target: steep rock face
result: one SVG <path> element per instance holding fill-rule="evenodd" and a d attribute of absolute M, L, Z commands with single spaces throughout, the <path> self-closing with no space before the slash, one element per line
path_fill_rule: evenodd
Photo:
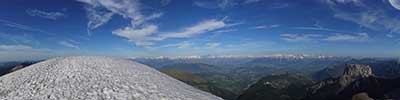
<path fill-rule="evenodd" d="M 343 90 L 346 87 L 355 81 L 359 79 L 366 78 L 372 76 L 373 76 L 372 70 L 370 66 L 366 65 L 352 64 L 348 64 L 344 71 L 343 75 L 341 77 L 340 75 L 339 81 L 338 81 L 341 86 L 341 89 L 339 91 Z"/>
<path fill-rule="evenodd" d="M 369 59 L 365 60 L 361 59 L 362 60 L 352 60 L 345 63 L 354 63 L 366 65 L 369 65 L 373 71 L 374 75 L 374 76 L 384 78 L 392 79 L 400 77 L 400 64 L 397 60 L 391 59 L 379 60 L 381 59 Z M 323 69 L 313 74 L 313 78 L 316 80 L 322 80 L 330 78 L 335 78 L 340 77 L 343 73 L 346 67 L 347 67 L 346 64 L 336 64 L 338 65 L 331 66 Z"/>
<path fill-rule="evenodd" d="M 129 60 L 104 57 L 66 57 L 52 59 L 29 66 L 25 68 L 0 77 L 0 99 L 19 100 L 23 100 L 32 99 L 36 100 L 55 99 L 67 99 L 71 100 L 84 99 L 96 100 L 101 99 L 138 100 L 221 100 L 221 98 L 194 88 L 186 84 L 161 73 L 156 70 L 149 67 Z"/>

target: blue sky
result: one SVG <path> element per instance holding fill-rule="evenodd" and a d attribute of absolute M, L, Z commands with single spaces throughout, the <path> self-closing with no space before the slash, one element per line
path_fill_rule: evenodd
<path fill-rule="evenodd" d="M 340 56 L 400 57 L 400 51 L 400 0 L 394 0 L 37 0 L 33 1 L 21 0 L 5 0 L 0 2 L 0 61 L 26 60 L 47 58 L 57 56 L 84 55 L 98 55 L 128 57 L 161 56 L 202 55 L 213 54 L 257 55 L 264 54 L 315 54 Z"/>

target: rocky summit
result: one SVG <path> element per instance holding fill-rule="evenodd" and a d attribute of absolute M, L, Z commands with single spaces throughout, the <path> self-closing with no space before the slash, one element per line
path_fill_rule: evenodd
<path fill-rule="evenodd" d="M 57 100 L 62 99 L 75 100 L 79 99 L 84 100 L 114 99 L 123 100 L 222 100 L 221 98 L 194 88 L 186 84 L 161 73 L 158 71 L 145 65 L 128 60 L 115 58 L 103 57 L 94 57 L 83 56 L 79 57 L 68 57 L 52 59 L 35 64 L 22 69 L 0 77 L 0 99 L 5 100 L 41 100 L 52 99 Z"/>
<path fill-rule="evenodd" d="M 373 74 L 371 67 L 367 65 L 353 64 L 348 64 L 344 71 L 343 75 L 339 77 L 339 82 L 342 88 L 340 89 L 342 89 L 347 86 L 354 82 L 354 81 L 362 78 L 366 78 L 374 75 Z"/>

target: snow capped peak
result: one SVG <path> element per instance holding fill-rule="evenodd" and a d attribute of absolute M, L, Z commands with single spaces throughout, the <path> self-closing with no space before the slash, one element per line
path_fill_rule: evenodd
<path fill-rule="evenodd" d="M 0 99 L 21 100 L 34 99 L 34 100 L 57 99 L 68 99 L 72 100 L 85 99 L 107 99 L 130 100 L 222 100 L 221 98 L 194 88 L 184 83 L 170 77 L 156 70 L 145 65 L 128 60 L 105 57 L 93 57 L 83 56 L 81 57 L 69 57 L 50 59 L 9 74 L 0 77 L 0 93 L 1 91 Z"/>

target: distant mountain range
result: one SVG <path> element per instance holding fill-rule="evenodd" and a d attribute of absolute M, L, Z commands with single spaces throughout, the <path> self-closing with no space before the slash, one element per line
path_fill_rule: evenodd
<path fill-rule="evenodd" d="M 322 58 L 320 59 L 327 58 L 335 58 L 335 56 L 331 56 L 317 55 L 299 54 L 274 54 L 270 55 L 201 55 L 183 56 L 167 56 L 149 57 L 135 57 L 132 59 L 153 59 L 151 60 L 158 59 L 169 59 L 173 60 L 182 59 L 197 59 L 214 58 L 287 58 L 296 59 L 313 58 Z"/>

